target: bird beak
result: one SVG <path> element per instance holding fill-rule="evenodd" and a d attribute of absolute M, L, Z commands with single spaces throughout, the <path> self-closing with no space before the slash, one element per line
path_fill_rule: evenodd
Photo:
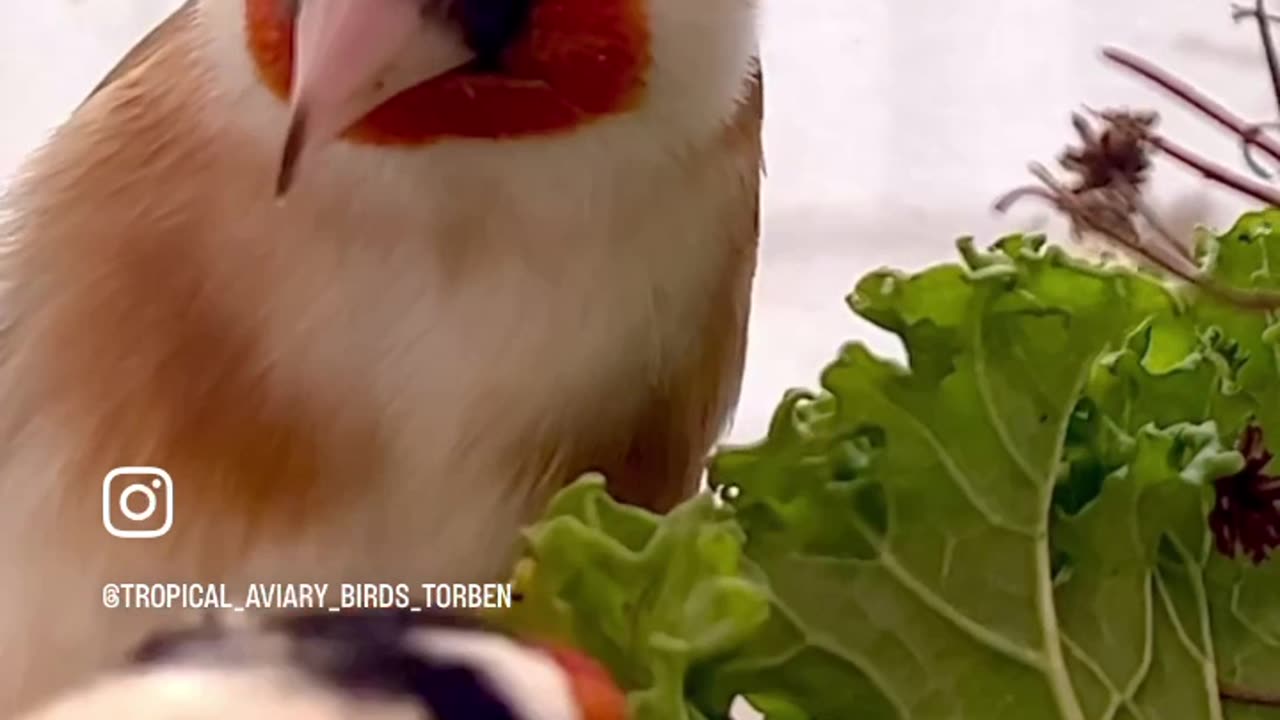
<path fill-rule="evenodd" d="M 284 196 L 293 184 L 298 164 L 305 150 L 333 141 L 374 109 L 401 92 L 468 63 L 475 56 L 466 45 L 461 29 L 443 17 L 426 13 L 421 0 L 301 0 L 294 28 L 294 62 L 289 126 L 276 183 L 277 196 Z"/>

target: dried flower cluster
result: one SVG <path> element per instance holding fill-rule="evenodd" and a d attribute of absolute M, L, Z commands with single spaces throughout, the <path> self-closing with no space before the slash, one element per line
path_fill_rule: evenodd
<path fill-rule="evenodd" d="M 1064 169 L 1079 176 L 1079 182 L 1072 190 L 1078 193 L 1115 185 L 1140 188 L 1144 185 L 1151 167 L 1149 147 L 1150 137 L 1159 118 L 1154 112 L 1109 112 L 1095 113 L 1106 123 L 1101 134 L 1096 133 L 1085 118 L 1077 113 L 1072 116 L 1073 125 L 1084 144 L 1078 148 L 1067 148 L 1058 159 Z"/>
<path fill-rule="evenodd" d="M 1280 548 L 1280 476 L 1269 475 L 1266 471 L 1273 456 L 1265 447 L 1262 429 L 1252 424 L 1245 431 L 1237 447 L 1247 462 L 1238 473 L 1215 480 L 1215 504 L 1209 516 L 1209 523 L 1218 552 L 1229 557 L 1244 554 L 1255 564 L 1263 563 L 1275 549 Z"/>
<path fill-rule="evenodd" d="M 1042 185 L 1017 188 L 997 202 L 996 208 L 1002 212 L 1023 197 L 1034 196 L 1049 202 L 1069 218 L 1073 235 L 1078 241 L 1097 235 L 1118 244 L 1124 249 L 1191 281 L 1194 270 L 1165 257 L 1169 254 L 1191 261 L 1189 255 L 1169 233 L 1163 231 L 1154 213 L 1144 203 L 1143 192 L 1151 167 L 1151 140 L 1158 117 L 1155 113 L 1112 110 L 1088 111 L 1101 126 L 1100 132 L 1080 113 L 1073 114 L 1072 122 L 1081 140 L 1081 146 L 1067 148 L 1059 155 L 1059 163 L 1068 175 L 1068 180 L 1057 180 L 1043 165 L 1033 164 L 1029 170 Z M 1162 247 L 1144 238 L 1142 221 L 1158 230 L 1157 239 L 1164 241 Z"/>
<path fill-rule="evenodd" d="M 1083 144 L 1067 148 L 1057 160 L 1069 179 L 1059 181 L 1041 164 L 1031 164 L 1030 171 L 1040 184 L 1016 188 L 995 203 L 1001 213 L 1023 198 L 1035 197 L 1048 202 L 1069 219 L 1075 239 L 1099 237 L 1109 244 L 1171 274 L 1224 301 L 1245 308 L 1263 310 L 1280 309 L 1280 294 L 1226 287 L 1203 275 L 1191 249 L 1181 244 L 1143 199 L 1155 153 L 1163 154 L 1216 183 L 1274 207 L 1280 207 L 1280 190 L 1199 156 L 1156 132 L 1158 117 L 1154 112 L 1123 110 L 1087 111 L 1099 128 L 1078 112 L 1071 120 Z M 1280 142 L 1266 134 L 1267 125 L 1249 124 L 1189 84 L 1134 55 L 1118 49 L 1106 49 L 1104 57 L 1150 81 L 1237 136 L 1255 173 L 1264 174 L 1251 154 L 1255 148 L 1280 163 Z M 1280 104 L 1280 66 L 1276 61 L 1268 23 L 1272 19 L 1259 4 L 1255 9 L 1236 9 L 1236 17 L 1256 17 L 1263 30 L 1262 35 Z"/>

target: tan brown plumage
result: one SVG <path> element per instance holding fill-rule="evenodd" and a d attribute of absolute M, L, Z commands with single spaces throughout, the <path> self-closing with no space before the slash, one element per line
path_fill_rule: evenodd
<path fill-rule="evenodd" d="M 700 321 L 701 346 L 664 380 L 650 388 L 646 411 L 613 442 L 625 450 L 594 457 L 585 453 L 581 467 L 599 467 L 609 479 L 614 494 L 628 502 L 664 511 L 696 491 L 707 452 L 720 437 L 737 400 L 743 371 L 752 284 L 755 274 L 760 221 L 759 196 L 762 158 L 763 77 L 757 68 L 746 100 L 712 152 L 723 152 L 738 159 L 736 197 L 731 197 L 732 210 L 725 213 L 721 241 L 728 250 L 724 268 L 707 291 L 708 315 Z M 610 446 L 608 439 L 591 445 L 595 453 Z"/>

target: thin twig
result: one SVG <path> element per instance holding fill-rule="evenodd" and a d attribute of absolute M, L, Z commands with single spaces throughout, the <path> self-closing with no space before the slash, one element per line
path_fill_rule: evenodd
<path fill-rule="evenodd" d="M 1280 111 L 1280 59 L 1278 59 L 1271 26 L 1272 17 L 1266 11 L 1265 0 L 1256 0 L 1256 5 L 1252 9 L 1237 5 L 1233 6 L 1232 20 L 1238 22 L 1246 18 L 1253 18 L 1257 25 L 1275 101 Z M 1241 149 L 1242 155 L 1252 171 L 1261 178 L 1268 180 L 1272 179 L 1272 174 L 1254 157 L 1253 148 L 1249 137 L 1241 137 Z M 1253 134 L 1264 132 L 1267 128 L 1277 126 L 1273 123 L 1258 123 L 1253 129 Z"/>
<path fill-rule="evenodd" d="M 1002 197 L 996 204 L 996 209 L 1004 213 L 1017 200 L 1027 197 L 1034 197 L 1052 205 L 1071 220 L 1073 234 L 1080 238 L 1088 231 L 1099 233 L 1120 247 L 1138 255 L 1146 261 L 1171 273 L 1183 281 L 1202 286 L 1206 281 L 1196 273 L 1196 268 L 1180 256 L 1175 260 L 1164 257 L 1142 241 L 1128 219 L 1105 204 L 1090 205 L 1055 179 L 1044 166 L 1034 163 L 1029 166 L 1030 173 L 1045 187 L 1030 186 L 1016 189 Z"/>
<path fill-rule="evenodd" d="M 1280 123 L 1274 122 L 1270 123 L 1261 123 L 1253 126 L 1249 135 L 1240 138 L 1240 144 L 1241 152 L 1247 164 L 1254 173 L 1263 179 L 1270 180 L 1272 175 L 1254 156 L 1254 144 L 1251 140 L 1258 134 L 1269 128 L 1274 129 L 1280 128 Z"/>
<path fill-rule="evenodd" d="M 1280 142 L 1258 132 L 1257 126 L 1247 122 L 1216 101 L 1210 98 L 1189 84 L 1136 55 L 1117 48 L 1106 48 L 1103 52 L 1104 57 L 1143 77 L 1189 105 L 1276 160 L 1280 163 Z"/>
<path fill-rule="evenodd" d="M 1273 97 L 1277 104 L 1278 111 L 1280 111 L 1280 58 L 1278 58 L 1272 34 L 1272 29 L 1267 17 L 1266 4 L 1265 0 L 1256 0 L 1256 7 L 1251 11 L 1241 12 L 1242 8 L 1237 8 L 1233 13 L 1233 19 L 1237 22 L 1243 18 L 1253 16 L 1256 20 L 1273 90 Z"/>
<path fill-rule="evenodd" d="M 1238 19 L 1243 16 L 1250 17 L 1257 15 L 1257 11 L 1253 8 L 1238 4 L 1232 4 L 1233 15 L 1233 19 Z M 1280 22 L 1280 14 L 1266 12 L 1265 17 L 1272 22 Z"/>
<path fill-rule="evenodd" d="M 1041 200 L 1048 204 L 1054 205 L 1055 209 L 1061 209 L 1054 194 L 1042 187 L 1030 185 L 1016 188 L 999 197 L 993 206 L 995 211 L 1002 214 L 1006 213 L 1018 202 L 1030 196 Z"/>
<path fill-rule="evenodd" d="M 1212 181 L 1273 207 L 1280 207 L 1280 191 L 1268 185 L 1240 175 L 1231 169 L 1201 157 L 1168 139 L 1162 136 L 1153 134 L 1149 139 L 1152 145 L 1167 155 Z"/>
<path fill-rule="evenodd" d="M 1180 257 L 1190 263 L 1193 268 L 1198 268 L 1192 249 L 1187 247 L 1176 238 L 1145 200 L 1135 193 L 1136 199 L 1134 204 L 1138 213 L 1146 222 L 1165 242 L 1167 247 L 1173 248 Z"/>

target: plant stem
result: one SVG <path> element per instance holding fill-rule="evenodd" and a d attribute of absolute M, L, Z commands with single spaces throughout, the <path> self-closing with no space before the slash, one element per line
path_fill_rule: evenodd
<path fill-rule="evenodd" d="M 1162 136 L 1152 134 L 1149 139 L 1152 145 L 1179 162 L 1210 180 L 1273 207 L 1280 207 L 1280 191 L 1268 185 L 1243 176 L 1224 166 L 1203 158 Z"/>
<path fill-rule="evenodd" d="M 1244 140 L 1246 144 L 1256 147 L 1280 163 L 1280 142 L 1260 132 L 1255 125 L 1244 120 L 1188 83 L 1134 54 L 1115 48 L 1106 48 L 1103 52 L 1104 57 L 1141 76 L 1189 105 Z"/>
<path fill-rule="evenodd" d="M 1256 0 L 1256 7 L 1252 10 L 1240 7 L 1235 8 L 1233 16 L 1237 21 L 1242 18 L 1252 16 L 1256 19 L 1272 86 L 1273 94 L 1278 110 L 1280 110 L 1280 60 L 1277 56 L 1271 26 L 1271 21 L 1268 16 L 1265 0 Z"/>
<path fill-rule="evenodd" d="M 1254 16 L 1258 13 L 1255 9 L 1237 4 L 1232 4 L 1233 14 L 1233 18 L 1237 18 L 1248 16 Z M 1280 22 L 1280 14 L 1268 13 L 1263 14 L 1267 19 L 1273 22 Z"/>

